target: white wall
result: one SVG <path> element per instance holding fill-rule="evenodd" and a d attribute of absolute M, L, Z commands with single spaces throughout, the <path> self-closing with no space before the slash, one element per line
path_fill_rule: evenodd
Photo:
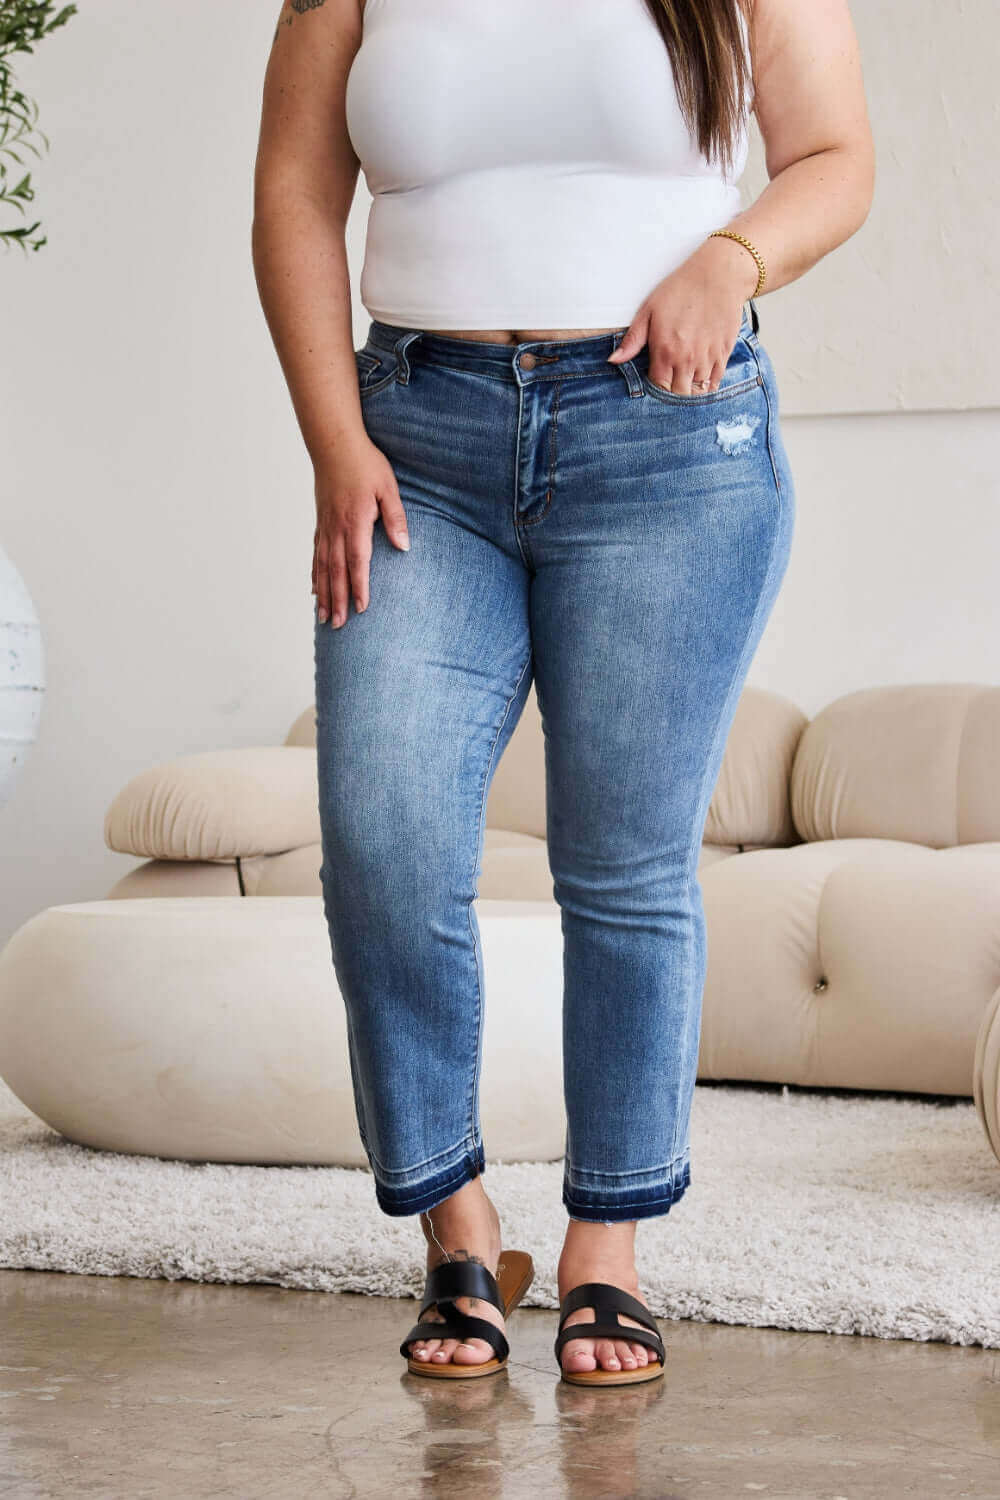
<path fill-rule="evenodd" d="M 102 820 L 108 801 L 132 774 L 159 760 L 204 748 L 277 742 L 313 696 L 310 576 L 314 510 L 310 469 L 254 289 L 248 238 L 261 82 L 278 0 L 82 0 L 80 13 L 21 64 L 53 148 L 35 169 L 36 203 L 50 242 L 29 258 L 0 256 L 0 540 L 24 576 L 43 620 L 49 684 L 38 739 L 11 801 L 0 810 L 0 942 L 44 905 L 100 897 L 132 863 L 103 845 Z M 787 694 L 811 713 L 839 693 L 882 682 L 1000 679 L 998 424 L 995 410 L 796 416 L 791 405 L 798 379 L 784 376 L 826 356 L 801 335 L 801 308 L 852 295 L 859 329 L 885 302 L 893 325 L 921 316 L 931 299 L 963 316 L 977 299 L 989 318 L 990 338 L 963 346 L 972 389 L 987 390 L 989 342 L 998 323 L 980 261 L 942 282 L 930 281 L 917 240 L 892 261 L 893 276 L 853 278 L 851 245 L 818 266 L 808 279 L 761 299 L 762 336 L 775 362 L 787 408 L 783 430 L 796 477 L 799 528 L 785 585 L 749 680 Z M 900 83 L 914 59 L 935 45 L 940 12 L 925 0 L 883 0 L 858 9 L 859 32 L 886 37 L 894 18 L 894 72 L 867 76 L 881 116 L 905 139 L 907 120 L 895 108 L 915 108 Z M 956 133 L 923 141 L 919 161 L 881 154 L 879 192 L 898 198 L 902 173 L 931 200 L 950 191 Z M 981 10 L 973 49 L 994 50 L 1000 27 L 992 10 L 967 4 L 955 25 Z M 355 276 L 359 268 L 367 197 L 363 187 L 351 216 Z M 997 245 L 995 207 L 984 207 L 969 237 Z M 941 408 L 956 404 L 956 388 L 942 362 Z M 365 311 L 357 306 L 357 341 L 364 337 Z"/>
<path fill-rule="evenodd" d="M 789 412 L 819 414 L 876 411 L 956 410 L 1000 404 L 1000 366 L 992 354 L 1000 314 L 1000 280 L 995 273 L 997 232 L 1000 227 L 1000 176 L 995 165 L 999 112 L 995 82 L 1000 29 L 996 0 L 964 0 L 958 5 L 925 0 L 855 0 L 851 9 L 860 43 L 867 102 L 876 148 L 876 192 L 870 215 L 860 231 L 805 275 L 760 303 L 783 375 L 783 392 Z M 755 132 L 742 186 L 750 202 L 768 185 L 760 136 Z"/>

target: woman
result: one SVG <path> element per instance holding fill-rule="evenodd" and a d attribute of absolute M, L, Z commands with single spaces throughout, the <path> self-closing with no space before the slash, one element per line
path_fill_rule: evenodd
<path fill-rule="evenodd" d="M 533 682 L 545 730 L 548 852 L 564 935 L 565 1241 L 557 1270 L 561 1311 L 555 1354 L 566 1380 L 627 1384 L 663 1373 L 664 1345 L 639 1289 L 633 1251 L 638 1220 L 667 1213 L 690 1183 L 689 1117 L 697 1066 L 706 939 L 697 864 L 707 810 L 740 691 L 787 566 L 795 505 L 772 363 L 758 336 L 757 300 L 798 277 L 863 224 L 872 198 L 873 151 L 848 0 L 301 0 L 282 6 L 266 76 L 255 184 L 253 256 L 261 299 L 315 472 L 315 663 L 323 893 L 336 976 L 345 1002 L 356 1111 L 380 1206 L 389 1215 L 419 1214 L 428 1250 L 422 1319 L 400 1346 L 410 1370 L 456 1378 L 494 1372 L 507 1360 L 504 1320 L 532 1278 L 530 1256 L 502 1250 L 499 1216 L 483 1188 L 485 1157 L 477 1115 L 484 978 L 475 909 L 489 783 Z M 364 348 L 354 351 L 344 228 L 361 167 L 373 195 L 360 293 L 372 321 Z M 770 185 L 748 209 L 738 211 L 751 105 L 765 141 Z"/>

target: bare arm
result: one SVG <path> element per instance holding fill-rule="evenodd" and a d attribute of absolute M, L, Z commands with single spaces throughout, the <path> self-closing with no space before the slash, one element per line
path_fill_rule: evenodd
<path fill-rule="evenodd" d="M 282 4 L 264 80 L 261 121 L 254 176 L 252 259 L 261 302 L 316 476 L 317 523 L 312 579 L 322 619 L 332 613 L 334 624 L 344 623 L 350 593 L 359 609 L 367 606 L 371 530 L 380 513 L 394 544 L 406 547 L 405 519 L 391 466 L 367 436 L 362 417 L 354 350 L 345 230 L 360 167 L 348 137 L 345 107 L 346 78 L 361 39 L 361 0 L 292 0 Z"/>
<path fill-rule="evenodd" d="M 796 279 L 860 228 L 870 209 L 874 188 L 874 148 L 867 112 L 859 50 L 847 0 L 754 0 L 750 32 L 755 91 L 754 110 L 764 142 L 769 184 L 752 205 L 725 225 L 750 240 L 763 256 L 767 273 L 762 296 Z M 626 359 L 650 342 L 650 378 L 679 394 L 691 394 L 691 381 L 709 379 L 717 389 L 738 333 L 742 305 L 757 286 L 757 265 L 745 247 L 726 237 L 709 238 L 647 298 L 616 353 Z"/>

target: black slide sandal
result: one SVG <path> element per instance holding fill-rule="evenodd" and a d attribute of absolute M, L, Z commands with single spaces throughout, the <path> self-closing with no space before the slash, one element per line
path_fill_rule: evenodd
<path fill-rule="evenodd" d="M 665 1349 L 656 1320 L 643 1303 L 622 1289 L 607 1283 L 584 1283 L 571 1290 L 561 1302 L 559 1328 L 554 1348 L 562 1379 L 570 1383 L 589 1386 L 619 1385 L 646 1382 L 663 1376 L 665 1363 Z M 608 1370 L 599 1366 L 591 1371 L 566 1372 L 561 1363 L 561 1353 L 566 1343 L 575 1338 L 603 1338 L 641 1343 L 656 1353 L 658 1361 L 634 1369 Z M 596 1322 L 578 1322 L 565 1327 L 565 1319 L 572 1313 L 586 1306 L 594 1307 Z M 619 1321 L 618 1313 L 639 1321 L 645 1327 L 634 1328 Z"/>
<path fill-rule="evenodd" d="M 493 1374 L 505 1367 L 509 1354 L 509 1344 L 502 1330 L 487 1320 L 477 1318 L 458 1309 L 453 1298 L 475 1297 L 489 1302 L 500 1310 L 506 1320 L 520 1302 L 533 1281 L 534 1269 L 530 1254 L 518 1251 L 503 1251 L 501 1255 L 496 1279 L 486 1267 L 475 1261 L 444 1261 L 427 1273 L 419 1319 L 434 1305 L 445 1321 L 419 1320 L 399 1345 L 410 1373 L 439 1378 L 472 1378 Z M 414 1340 L 482 1338 L 495 1350 L 495 1358 L 473 1363 L 435 1363 L 414 1358 L 407 1348 Z"/>

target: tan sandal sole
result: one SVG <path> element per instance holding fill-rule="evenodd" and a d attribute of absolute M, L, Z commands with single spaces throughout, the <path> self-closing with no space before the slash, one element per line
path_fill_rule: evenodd
<path fill-rule="evenodd" d="M 593 1371 L 570 1372 L 562 1371 L 561 1378 L 568 1383 L 592 1387 L 644 1383 L 663 1377 L 665 1366 L 657 1359 L 653 1365 L 649 1365 L 632 1370 L 610 1371 L 599 1368 Z"/>
<path fill-rule="evenodd" d="M 504 1304 L 503 1315 L 505 1322 L 520 1302 L 533 1281 L 534 1269 L 530 1254 L 514 1250 L 501 1252 L 496 1279 Z M 463 1364 L 449 1363 L 433 1365 L 428 1361 L 418 1361 L 408 1356 L 406 1365 L 410 1373 L 433 1378 L 455 1379 L 472 1378 L 496 1373 L 505 1367 L 507 1359 L 492 1358 L 481 1363 Z"/>

